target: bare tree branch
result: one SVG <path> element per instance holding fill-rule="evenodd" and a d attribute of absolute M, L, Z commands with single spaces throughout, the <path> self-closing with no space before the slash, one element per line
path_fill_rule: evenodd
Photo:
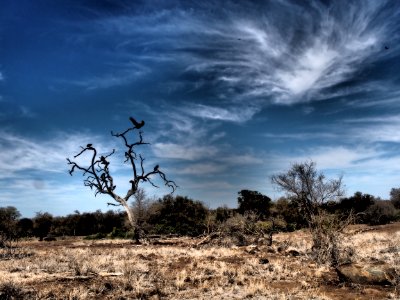
<path fill-rule="evenodd" d="M 126 149 L 125 154 L 125 162 L 130 164 L 133 175 L 130 181 L 131 185 L 125 196 L 121 197 L 114 192 L 116 188 L 113 177 L 111 175 L 109 167 L 110 165 L 110 158 L 115 152 L 114 148 L 109 154 L 98 157 L 96 148 L 91 144 L 87 144 L 86 147 L 81 147 L 82 150 L 74 156 L 74 160 L 85 153 L 90 152 L 91 154 L 90 162 L 88 166 L 83 166 L 75 161 L 71 160 L 67 157 L 67 162 L 70 167 L 69 174 L 72 176 L 75 171 L 80 170 L 85 177 L 83 181 L 84 185 L 95 191 L 95 196 L 98 194 L 106 194 L 114 199 L 117 203 L 108 203 L 108 205 L 119 206 L 123 206 L 127 212 L 129 220 L 133 228 L 137 229 L 136 221 L 127 203 L 131 196 L 137 192 L 141 183 L 148 182 L 154 187 L 158 187 L 153 181 L 153 177 L 158 177 L 163 181 L 165 185 L 171 189 L 171 193 L 175 192 L 177 186 L 175 182 L 167 179 L 165 173 L 160 170 L 157 164 L 152 171 L 146 173 L 144 166 L 144 159 L 141 154 L 138 154 L 136 149 L 141 146 L 150 144 L 143 141 L 143 131 L 138 131 L 138 140 L 132 143 L 130 143 L 127 134 L 141 128 L 145 125 L 144 121 L 138 122 L 130 116 L 130 120 L 133 126 L 120 133 L 111 132 L 111 135 L 118 138 L 121 138 Z"/>

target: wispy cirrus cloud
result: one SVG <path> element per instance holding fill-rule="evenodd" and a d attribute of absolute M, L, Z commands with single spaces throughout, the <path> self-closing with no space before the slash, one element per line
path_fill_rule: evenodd
<path fill-rule="evenodd" d="M 255 113 L 259 110 L 255 107 L 249 107 L 251 106 L 243 107 L 223 108 L 219 107 L 211 106 L 200 104 L 193 104 L 186 108 L 184 112 L 194 117 L 197 117 L 205 119 L 224 121 L 228 121 L 238 123 L 242 123 L 247 121 L 251 119 Z"/>
<path fill-rule="evenodd" d="M 394 92 L 393 86 L 381 83 L 394 74 L 373 73 L 370 69 L 365 77 L 365 61 L 371 66 L 376 62 L 386 63 L 394 58 L 392 54 L 397 46 L 393 45 L 385 52 L 384 47 L 388 40 L 399 40 L 397 16 L 400 10 L 389 1 L 356 1 L 350 5 L 339 2 L 328 4 L 318 1 L 311 1 L 302 7 L 295 0 L 260 4 L 235 4 L 227 0 L 223 9 L 215 4 L 196 4 L 193 8 L 181 3 L 156 9 L 150 4 L 145 5 L 140 14 L 131 13 L 96 19 L 89 28 L 98 32 L 97 38 L 101 36 L 111 42 L 118 50 L 118 59 L 139 61 L 145 63 L 151 62 L 151 69 L 160 71 L 173 64 L 181 80 L 174 88 L 180 90 L 205 88 L 215 90 L 215 94 L 223 98 L 208 99 L 209 107 L 198 107 L 198 111 L 206 118 L 217 120 L 236 121 L 235 117 L 221 108 L 221 100 L 235 108 L 243 108 L 243 102 L 251 103 L 256 109 L 243 118 L 250 118 L 257 110 L 271 104 L 289 104 L 328 99 L 336 95 L 353 94 L 361 84 L 376 81 L 388 93 Z M 163 84 L 170 86 L 174 84 L 174 79 L 168 79 Z M 109 58 L 115 54 L 110 50 Z"/>
<path fill-rule="evenodd" d="M 157 143 L 153 145 L 153 151 L 157 157 L 162 158 L 185 160 L 191 161 L 198 160 L 214 156 L 218 151 L 216 147 L 212 146 L 207 146 L 191 145 L 193 146 L 171 143 Z"/>
<path fill-rule="evenodd" d="M 220 174 L 227 171 L 227 166 L 225 165 L 213 163 L 195 163 L 193 164 L 189 164 L 185 166 L 185 167 L 181 169 L 176 171 L 177 174 L 192 175 L 197 175 L 199 176 Z"/>
<path fill-rule="evenodd" d="M 47 211 L 60 215 L 64 215 L 76 209 L 85 210 L 93 210 L 93 207 L 107 209 L 105 200 L 95 199 L 92 191 L 83 185 L 82 176 L 72 176 L 68 174 L 69 167 L 66 160 L 67 157 L 77 161 L 83 166 L 87 166 L 91 156 L 83 154 L 81 158 L 72 158 L 90 141 L 99 150 L 99 154 L 107 154 L 115 144 L 105 143 L 100 136 L 82 133 L 70 133 L 60 132 L 46 139 L 42 138 L 38 139 L 11 132 L 0 131 L 0 187 L 2 191 L 0 198 L 1 205 L 12 205 L 18 208 L 24 216 L 31 216 L 36 211 Z M 119 158 L 114 156 L 110 158 L 112 174 L 119 178 L 123 174 L 121 165 L 122 159 L 116 163 Z"/>
<path fill-rule="evenodd" d="M 85 88 L 86 90 L 90 90 L 105 89 L 113 87 L 126 85 L 132 83 L 137 79 L 149 74 L 151 70 L 143 65 L 135 63 L 130 63 L 120 66 L 115 66 L 116 71 L 109 71 L 102 75 L 89 76 L 85 78 L 80 79 L 66 80 L 59 80 L 59 82 L 71 85 Z"/>
<path fill-rule="evenodd" d="M 67 174 L 68 167 L 66 161 L 67 156 L 71 158 L 80 151 L 80 147 L 86 145 L 89 141 L 105 151 L 111 151 L 100 138 L 95 136 L 83 134 L 71 134 L 61 133 L 53 137 L 46 140 L 37 140 L 33 138 L 28 138 L 24 136 L 3 131 L 0 135 L 0 160 L 1 178 L 7 179 L 24 176 L 30 172 L 59 173 L 63 173 Z"/>

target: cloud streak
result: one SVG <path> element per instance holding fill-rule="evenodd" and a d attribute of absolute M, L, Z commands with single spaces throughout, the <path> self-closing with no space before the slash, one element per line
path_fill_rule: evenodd
<path fill-rule="evenodd" d="M 194 117 L 219 121 L 226 121 L 238 123 L 243 123 L 251 119 L 258 110 L 257 108 L 253 107 L 240 107 L 226 108 L 211 106 L 200 104 L 194 104 L 183 110 L 185 113 Z"/>
<path fill-rule="evenodd" d="M 118 51 L 117 60 L 127 61 L 132 60 L 146 66 L 146 71 L 134 76 L 145 76 L 172 65 L 180 70 L 179 77 L 184 80 L 174 86 L 172 78 L 164 84 L 179 90 L 197 90 L 206 88 L 216 92 L 214 99 L 208 99 L 208 104 L 200 104 L 185 98 L 188 103 L 185 113 L 206 119 L 239 123 L 251 120 L 256 113 L 272 104 L 287 105 L 330 99 L 339 95 L 346 97 L 356 94 L 361 86 L 374 82 L 388 95 L 395 93 L 397 87 L 382 83 L 382 74 L 375 76 L 369 71 L 365 71 L 365 65 L 393 59 L 394 49 L 384 50 L 388 40 L 398 40 L 400 26 L 398 22 L 399 8 L 389 1 L 355 1 L 350 4 L 339 2 L 327 3 L 313 0 L 301 7 L 297 1 L 282 0 L 273 3 L 255 4 L 235 4 L 229 1 L 224 2 L 225 9 L 210 3 L 198 4 L 190 7 L 182 3 L 172 6 L 166 5 L 155 9 L 151 3 L 143 6 L 140 14 L 126 14 L 99 18 L 94 21 L 90 30 L 100 30 L 99 35 L 113 43 Z M 74 83 L 90 89 L 102 88 L 129 83 L 133 75 L 123 76 L 109 76 L 93 78 Z"/>
<path fill-rule="evenodd" d="M 108 149 L 99 137 L 82 134 L 70 134 L 60 133 L 54 137 L 44 141 L 40 141 L 11 133 L 2 131 L 0 135 L 0 168 L 2 171 L 0 177 L 5 178 L 10 178 L 23 177 L 30 172 L 67 174 L 68 167 L 66 161 L 67 156 L 72 158 L 79 150 L 81 146 L 85 145 L 90 141 L 100 149 L 108 151 L 113 149 Z"/>

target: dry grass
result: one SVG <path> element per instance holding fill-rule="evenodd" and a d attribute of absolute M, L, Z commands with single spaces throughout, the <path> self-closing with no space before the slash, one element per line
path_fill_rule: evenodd
<path fill-rule="evenodd" d="M 306 231 L 299 231 L 294 233 L 282 233 L 274 236 L 275 241 L 273 247 L 260 246 L 246 247 L 227 247 L 206 246 L 199 248 L 194 247 L 196 240 L 186 238 L 169 240 L 169 245 L 146 245 L 136 246 L 125 240 L 117 240 L 89 241 L 74 239 L 46 243 L 34 241 L 27 241 L 19 244 L 19 254 L 12 259 L 0 261 L 0 296 L 8 294 L 17 299 L 25 298 L 30 299 L 283 299 L 400 299 L 395 287 L 367 287 L 339 284 L 335 272 L 327 266 L 317 266 L 307 254 L 311 246 L 310 237 Z M 395 230 L 386 231 L 381 228 L 375 231 L 362 232 L 362 227 L 349 228 L 348 235 L 352 236 L 352 244 L 356 250 L 353 258 L 358 261 L 377 259 L 383 260 L 394 266 L 400 266 L 400 223 Z M 297 250 L 301 255 L 293 256 L 291 250 Z"/>

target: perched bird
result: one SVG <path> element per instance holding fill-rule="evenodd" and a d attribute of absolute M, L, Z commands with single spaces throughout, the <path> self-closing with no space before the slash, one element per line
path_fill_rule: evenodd
<path fill-rule="evenodd" d="M 133 125 L 138 129 L 139 129 L 145 125 L 145 122 L 142 120 L 140 123 L 136 121 L 133 117 L 131 117 L 129 118 Z"/>
<path fill-rule="evenodd" d="M 154 168 L 154 172 L 158 171 L 159 167 L 159 165 L 156 165 Z"/>
<path fill-rule="evenodd" d="M 87 148 L 93 147 L 92 146 L 92 144 L 87 144 Z"/>

